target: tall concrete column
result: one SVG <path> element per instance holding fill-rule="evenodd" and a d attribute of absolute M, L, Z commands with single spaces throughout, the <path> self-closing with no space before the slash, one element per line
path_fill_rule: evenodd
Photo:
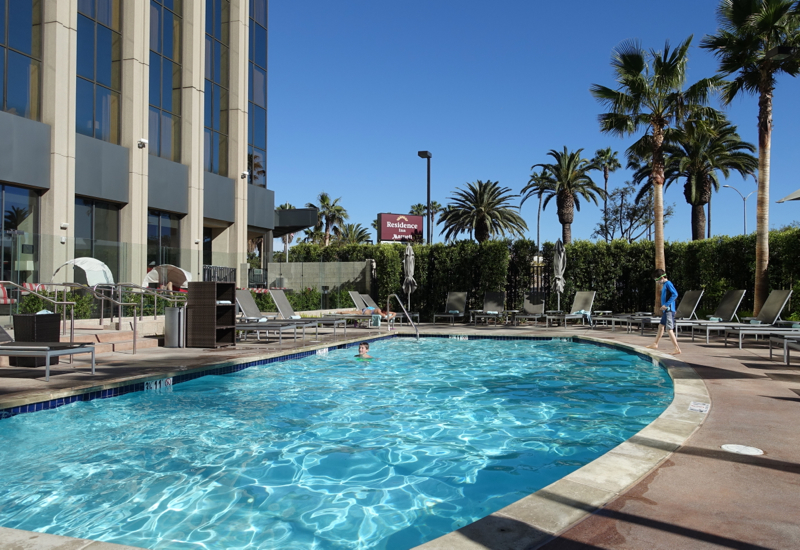
<path fill-rule="evenodd" d="M 248 72 L 249 6 L 248 0 L 231 0 L 230 45 L 229 140 L 229 176 L 235 183 L 234 224 L 228 228 L 228 248 L 237 268 L 238 287 L 247 287 L 247 243 L 248 227 L 247 204 L 248 180 L 240 175 L 247 171 L 248 129 Z"/>
<path fill-rule="evenodd" d="M 140 284 L 146 274 L 148 193 L 148 148 L 138 148 L 137 143 L 148 135 L 149 69 L 150 15 L 149 2 L 123 1 L 121 125 L 121 145 L 129 150 L 129 203 L 120 210 L 120 241 L 122 248 L 122 265 L 121 282 Z"/>
<path fill-rule="evenodd" d="M 39 259 L 40 281 L 48 282 L 56 268 L 74 256 L 75 156 L 75 116 L 77 55 L 77 0 L 45 0 L 43 6 L 42 117 L 42 121 L 51 127 L 50 176 L 50 190 L 43 194 L 40 201 L 40 242 Z M 69 224 L 68 230 L 61 229 L 61 224 Z M 69 269 L 65 275 L 71 280 L 72 273 Z M 61 244 L 62 236 L 66 242 Z"/>
<path fill-rule="evenodd" d="M 204 198 L 204 154 L 203 137 L 204 115 L 205 31 L 205 0 L 195 0 L 191 2 L 184 2 L 183 27 L 182 136 L 182 163 L 188 166 L 188 214 L 182 219 L 180 237 L 182 251 L 192 251 L 190 264 L 194 280 L 201 281 Z"/>

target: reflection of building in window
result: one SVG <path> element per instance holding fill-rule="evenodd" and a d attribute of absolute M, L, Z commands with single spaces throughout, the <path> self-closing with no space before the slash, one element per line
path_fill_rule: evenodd
<path fill-rule="evenodd" d="M 120 263 L 122 254 L 119 239 L 120 206 L 113 203 L 76 197 L 75 206 L 75 248 L 74 257 L 90 257 L 100 260 L 108 266 L 114 277 L 115 281 L 119 279 Z M 81 269 L 75 270 L 76 282 L 86 283 L 81 280 Z"/>
<path fill-rule="evenodd" d="M 2 239 L 2 248 L 0 248 L 0 263 L 2 263 L 2 279 L 23 282 L 38 282 L 38 252 L 39 246 L 38 223 L 38 212 L 39 196 L 35 191 L 8 185 L 0 185 L 0 207 L 3 213 L 0 235 Z"/>
<path fill-rule="evenodd" d="M 267 117 L 266 113 L 267 89 L 267 0 L 252 0 L 250 4 L 249 77 L 249 96 L 248 156 L 249 183 L 263 187 L 267 187 L 266 178 L 266 145 Z"/>
<path fill-rule="evenodd" d="M 171 0 L 152 0 L 150 4 L 150 60 L 149 123 L 149 153 L 180 163 L 181 157 L 181 67 L 182 3 Z"/>
<path fill-rule="evenodd" d="M 230 4 L 229 0 L 206 0 L 205 72 L 204 161 L 206 171 L 226 176 L 228 175 L 228 131 L 229 79 L 229 38 Z"/>
<path fill-rule="evenodd" d="M 42 40 L 41 34 L 42 2 L 35 0 L 0 0 L 0 77 L 2 81 L 0 88 L 0 107 L 4 111 L 35 120 L 40 120 L 40 95 Z"/>
<path fill-rule="evenodd" d="M 203 265 L 213 265 L 212 247 L 213 245 L 213 229 L 209 227 L 203 227 Z"/>
<path fill-rule="evenodd" d="M 118 144 L 120 140 L 120 107 L 122 43 L 121 36 L 121 11 L 120 0 L 78 0 L 77 42 L 76 131 L 87 136 Z"/>
<path fill-rule="evenodd" d="M 150 210 L 148 216 L 147 261 L 148 269 L 163 264 L 180 265 L 180 217 L 175 214 Z"/>

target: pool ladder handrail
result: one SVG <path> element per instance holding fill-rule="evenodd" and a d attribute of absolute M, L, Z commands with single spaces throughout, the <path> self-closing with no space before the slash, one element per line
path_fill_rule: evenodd
<path fill-rule="evenodd" d="M 395 294 L 391 294 L 387 299 L 387 314 L 390 310 L 390 301 L 392 297 L 396 298 L 397 302 L 408 320 L 410 324 L 414 329 L 416 333 L 417 341 L 420 338 L 418 329 L 411 318 L 410 314 L 406 310 L 400 297 Z"/>

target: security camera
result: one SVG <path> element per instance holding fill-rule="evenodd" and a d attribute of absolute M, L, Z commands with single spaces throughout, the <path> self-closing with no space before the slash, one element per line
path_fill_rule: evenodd
<path fill-rule="evenodd" d="M 196 239 L 194 243 L 194 244 L 198 245 L 196 244 L 200 244 L 201 241 L 198 239 Z"/>
<path fill-rule="evenodd" d="M 148 143 L 148 140 L 144 138 L 143 138 L 138 141 L 138 148 L 142 149 L 146 147 Z"/>
<path fill-rule="evenodd" d="M 247 179 L 247 178 L 249 175 L 249 171 L 245 171 L 241 173 L 241 179 Z"/>
<path fill-rule="evenodd" d="M 69 227 L 69 223 L 61 223 L 60 228 L 63 230 L 67 230 Z"/>

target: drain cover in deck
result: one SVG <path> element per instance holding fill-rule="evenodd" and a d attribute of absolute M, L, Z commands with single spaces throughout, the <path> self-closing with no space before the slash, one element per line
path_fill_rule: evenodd
<path fill-rule="evenodd" d="M 726 444 L 721 446 L 722 449 L 729 452 L 737 454 L 756 456 L 765 454 L 763 450 L 750 446 L 741 445 L 735 444 Z"/>

